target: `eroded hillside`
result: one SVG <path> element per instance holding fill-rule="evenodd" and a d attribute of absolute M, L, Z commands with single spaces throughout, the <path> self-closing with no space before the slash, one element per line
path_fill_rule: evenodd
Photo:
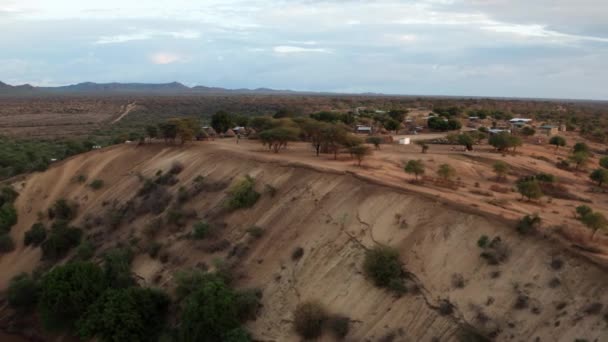
<path fill-rule="evenodd" d="M 322 302 L 330 311 L 348 316 L 352 323 L 348 339 L 354 341 L 458 341 L 467 327 L 500 341 L 572 341 L 578 338 L 601 341 L 608 338 L 606 328 L 608 313 L 606 288 L 608 281 L 604 270 L 585 259 L 565 250 L 559 242 L 540 236 L 522 236 L 516 233 L 511 223 L 492 215 L 483 215 L 400 189 L 368 182 L 354 174 L 308 165 L 258 158 L 229 150 L 215 144 L 194 144 L 186 147 L 144 146 L 121 146 L 76 156 L 53 167 L 45 172 L 32 175 L 15 188 L 21 193 L 16 203 L 20 221 L 10 232 L 17 244 L 14 252 L 0 256 L 0 288 L 4 289 L 12 277 L 22 272 L 31 272 L 41 265 L 41 248 L 23 247 L 23 234 L 36 222 L 44 218 L 49 207 L 61 197 L 79 204 L 75 222 L 96 247 L 96 255 L 120 243 L 132 245 L 137 252 L 132 269 L 142 284 L 172 289 L 174 272 L 181 269 L 211 267 L 218 258 L 236 264 L 237 287 L 257 287 L 263 291 L 262 308 L 257 319 L 247 324 L 255 338 L 264 341 L 299 341 L 292 328 L 293 312 L 299 302 L 312 299 Z M 184 213 L 181 223 L 164 226 L 153 235 L 149 234 L 150 222 L 168 213 L 157 214 L 135 210 L 116 221 L 108 219 L 131 200 L 139 204 L 138 193 L 148 179 L 154 179 L 160 169 L 166 174 L 176 163 L 185 166 L 176 176 L 178 183 L 166 186 L 172 198 L 168 207 L 178 201 L 180 188 L 190 189 L 203 177 L 198 192 L 183 201 L 179 208 Z M 409 292 L 400 297 L 376 287 L 363 275 L 362 267 L 365 251 L 378 244 L 385 244 L 396 248 L 409 275 Z M 252 208 L 227 211 L 224 204 L 228 186 L 248 175 L 253 177 L 261 197 Z M 210 240 L 187 239 L 194 223 L 201 220 L 220 228 L 218 236 Z M 82 174 L 89 180 L 101 179 L 105 185 L 95 191 L 85 182 L 76 181 Z M 496 250 L 478 247 L 478 240 L 484 235 L 496 242 Z M 148 250 L 152 241 L 160 244 L 160 257 L 152 258 Z M 253 237 L 250 228 L 255 226 L 264 230 L 258 238 Z M 483 252 L 500 254 L 495 259 L 479 257 Z M 300 247 L 303 251 L 301 257 L 294 259 L 293 252 Z"/>

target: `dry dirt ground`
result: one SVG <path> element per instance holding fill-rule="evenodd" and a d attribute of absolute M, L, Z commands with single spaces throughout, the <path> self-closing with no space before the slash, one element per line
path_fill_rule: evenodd
<path fill-rule="evenodd" d="M 218 257 L 237 262 L 238 286 L 262 288 L 264 305 L 257 320 L 248 324 L 255 337 L 263 341 L 299 341 L 291 329 L 292 312 L 299 301 L 318 299 L 332 312 L 350 316 L 353 325 L 348 337 L 351 341 L 376 341 L 393 336 L 393 341 L 455 341 L 462 325 L 469 324 L 486 333 L 494 333 L 497 341 L 572 341 L 578 338 L 601 341 L 608 339 L 606 327 L 608 278 L 602 265 L 607 238 L 597 235 L 593 242 L 572 213 L 578 201 L 555 200 L 532 203 L 520 201 L 517 192 L 495 193 L 488 188 L 496 183 L 491 168 L 492 161 L 502 159 L 513 165 L 515 173 L 550 172 L 556 174 L 569 190 L 591 200 L 593 208 L 606 213 L 608 195 L 588 193 L 587 175 L 560 171 L 541 158 L 555 159 L 566 155 L 545 146 L 527 146 L 514 156 L 497 154 L 482 146 L 472 153 L 452 151 L 450 146 L 432 146 L 426 155 L 416 146 L 385 145 L 359 167 L 345 155 L 335 162 L 330 156 L 315 157 L 307 143 L 293 144 L 279 154 L 269 153 L 257 141 L 227 140 L 193 143 L 182 147 L 124 145 L 83 154 L 57 164 L 44 173 L 35 173 L 16 186 L 20 193 L 16 203 L 20 220 L 10 233 L 18 244 L 15 251 L 0 257 L 0 290 L 16 273 L 32 271 L 40 265 L 40 248 L 23 247 L 23 233 L 60 197 L 79 203 L 79 215 L 75 223 L 83 227 L 90 217 L 107 215 L 107 202 L 130 200 L 141 186 L 140 175 L 151 178 L 159 170 L 168 170 L 175 161 L 186 166 L 172 192 L 202 174 L 210 188 L 184 205 L 196 211 L 199 218 L 223 226 L 222 237 L 231 243 L 229 250 L 209 253 L 205 242 L 182 238 L 196 220 L 192 219 L 185 228 L 166 228 L 155 237 L 168 257 L 166 263 L 150 257 L 143 251 L 134 259 L 133 270 L 144 284 L 171 289 L 174 271 L 210 264 Z M 412 273 L 419 291 L 399 297 L 373 286 L 361 272 L 365 251 L 377 244 L 387 244 L 398 249 L 405 268 Z M 115 230 L 93 226 L 85 230 L 98 246 L 98 254 L 120 242 L 135 241 L 138 247 L 147 244 L 144 227 L 153 217 L 145 215 Z M 460 185 L 456 190 L 437 186 L 428 181 L 424 185 L 410 184 L 411 177 L 402 171 L 403 162 L 414 158 L 424 160 L 430 177 L 441 163 L 449 163 L 457 169 Z M 246 175 L 254 176 L 261 198 L 253 208 L 219 215 L 228 185 Z M 492 266 L 482 259 L 477 242 L 481 235 L 501 238 L 511 254 L 505 263 Z M 524 214 L 538 212 L 544 220 L 541 235 L 522 236 L 514 231 L 513 222 Z M 96 191 L 73 180 L 80 174 L 105 181 L 105 187 Z M 441 300 L 447 300 L 457 308 L 453 314 L 443 315 L 437 311 Z M 264 228 L 264 235 L 256 240 L 246 232 L 251 225 Z M 290 256 L 296 247 L 304 248 L 304 256 L 295 262 Z M 599 253 L 584 252 L 575 245 L 593 246 Z M 513 187 L 514 175 L 500 185 Z"/>

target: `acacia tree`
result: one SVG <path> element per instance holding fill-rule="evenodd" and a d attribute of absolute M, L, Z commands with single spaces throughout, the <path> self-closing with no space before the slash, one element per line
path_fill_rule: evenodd
<path fill-rule="evenodd" d="M 211 116 L 211 125 L 216 132 L 221 133 L 225 132 L 233 126 L 233 117 L 228 113 L 224 111 L 219 111 Z"/>
<path fill-rule="evenodd" d="M 467 151 L 471 151 L 473 150 L 473 146 L 475 142 L 474 138 L 471 135 L 467 134 L 459 134 L 457 137 L 458 144 L 465 146 L 465 147 Z"/>
<path fill-rule="evenodd" d="M 404 171 L 409 174 L 415 174 L 415 178 L 417 181 L 419 176 L 424 174 L 425 170 L 425 166 L 421 160 L 409 160 L 406 164 L 404 168 Z"/>
<path fill-rule="evenodd" d="M 364 158 L 368 156 L 372 153 L 371 149 L 369 147 L 362 144 L 358 144 L 360 145 L 356 145 L 349 148 L 349 152 L 356 158 L 358 162 L 358 166 L 361 166 L 361 164 Z"/>
<path fill-rule="evenodd" d="M 586 165 L 589 160 L 590 156 L 591 155 L 587 152 L 583 151 L 577 151 L 572 154 L 569 158 L 574 164 L 575 162 L 575 169 L 578 170 L 582 166 Z"/>
<path fill-rule="evenodd" d="M 542 197 L 543 193 L 537 180 L 535 179 L 524 179 L 517 182 L 517 187 L 518 191 L 522 196 L 522 198 L 526 197 L 529 201 L 533 199 L 537 199 Z"/>
<path fill-rule="evenodd" d="M 497 176 L 497 180 L 505 179 L 510 169 L 510 165 L 503 161 L 498 161 L 493 164 L 493 169 Z"/>
<path fill-rule="evenodd" d="M 444 181 L 449 182 L 455 177 L 456 173 L 456 171 L 451 165 L 447 164 L 444 164 L 440 165 L 437 171 L 438 176 L 444 180 Z"/>
<path fill-rule="evenodd" d="M 322 133 L 328 124 L 324 122 L 310 119 L 306 119 L 300 123 L 301 130 L 304 136 L 312 145 L 315 150 L 317 156 L 319 156 L 323 142 L 323 137 Z"/>
<path fill-rule="evenodd" d="M 290 127 L 278 127 L 274 128 L 260 132 L 259 135 L 260 140 L 264 145 L 268 145 L 269 149 L 275 151 L 273 152 L 278 153 L 280 149 L 286 147 L 288 142 L 298 140 L 299 132 L 298 128 Z"/>
<path fill-rule="evenodd" d="M 421 153 L 426 154 L 429 148 L 428 144 L 425 143 L 427 142 L 421 141 L 416 141 L 416 144 L 420 146 L 421 148 Z"/>
<path fill-rule="evenodd" d="M 337 156 L 340 148 L 348 138 L 348 134 L 347 130 L 345 126 L 341 124 L 330 124 L 323 128 L 321 132 L 322 146 L 330 153 L 334 153 L 334 160 L 337 160 Z"/>
<path fill-rule="evenodd" d="M 608 169 L 599 168 L 599 169 L 594 170 L 590 175 L 590 179 L 598 183 L 599 184 L 597 185 L 601 187 L 604 183 L 608 183 Z"/>
<path fill-rule="evenodd" d="M 592 240 L 598 230 L 608 230 L 608 221 L 604 215 L 598 212 L 592 212 L 582 216 L 581 220 L 587 227 L 593 231 L 591 238 Z"/>
<path fill-rule="evenodd" d="M 565 138 L 561 136 L 554 136 L 550 138 L 549 143 L 550 144 L 556 146 L 556 151 L 561 147 L 566 146 L 567 142 Z"/>

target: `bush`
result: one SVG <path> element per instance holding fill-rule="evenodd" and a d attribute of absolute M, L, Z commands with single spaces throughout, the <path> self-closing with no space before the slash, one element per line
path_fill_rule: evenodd
<path fill-rule="evenodd" d="M 517 187 L 518 191 L 522 196 L 522 198 L 525 197 L 529 200 L 541 198 L 543 195 L 540 185 L 536 179 L 522 179 L 517 182 Z"/>
<path fill-rule="evenodd" d="M 184 165 L 178 161 L 174 161 L 171 166 L 170 171 L 169 169 L 169 174 L 175 175 L 179 174 L 183 171 L 184 167 Z"/>
<path fill-rule="evenodd" d="M 95 248 L 91 242 L 87 240 L 85 240 L 80 244 L 76 250 L 76 259 L 78 260 L 85 261 L 90 259 L 94 256 Z"/>
<path fill-rule="evenodd" d="M 60 220 L 71 221 L 76 215 L 77 210 L 75 205 L 70 203 L 65 199 L 58 199 L 54 204 L 48 211 L 48 215 L 50 219 L 55 219 Z"/>
<path fill-rule="evenodd" d="M 97 179 L 93 181 L 88 185 L 94 190 L 98 190 L 101 189 L 104 185 L 104 181 L 99 179 Z"/>
<path fill-rule="evenodd" d="M 366 253 L 363 267 L 365 273 L 374 283 L 377 287 L 387 287 L 395 280 L 400 280 L 403 274 L 402 266 L 399 257 L 398 251 L 388 246 L 377 246 L 365 252 Z"/>
<path fill-rule="evenodd" d="M 246 230 L 252 237 L 258 239 L 262 237 L 264 233 L 264 229 L 260 227 L 254 226 L 250 227 Z"/>
<path fill-rule="evenodd" d="M 79 228 L 69 227 L 66 221 L 56 221 L 53 225 L 47 239 L 41 245 L 43 257 L 45 259 L 57 260 L 63 257 L 74 247 L 78 246 L 82 235 L 82 231 Z"/>
<path fill-rule="evenodd" d="M 46 328 L 52 330 L 68 330 L 72 328 L 76 322 L 86 311 L 90 304 L 99 298 L 106 288 L 105 280 L 102 269 L 97 265 L 87 262 L 76 262 L 58 266 L 43 276 L 40 283 L 39 312 L 43 323 Z"/>
<path fill-rule="evenodd" d="M 42 223 L 38 222 L 33 225 L 32 226 L 29 231 L 24 234 L 24 245 L 27 246 L 31 245 L 38 246 L 46 239 L 47 233 L 46 229 Z"/>
<path fill-rule="evenodd" d="M 165 293 L 158 290 L 132 287 L 127 289 L 111 289 L 107 291 L 89 307 L 85 315 L 77 322 L 77 330 L 81 337 L 88 340 L 96 337 L 103 341 L 155 341 L 164 326 L 165 317 L 170 303 L 169 297 Z"/>
<path fill-rule="evenodd" d="M 214 235 L 215 232 L 213 230 L 209 224 L 203 221 L 196 223 L 193 228 L 192 234 L 192 238 L 198 240 L 204 239 Z"/>
<path fill-rule="evenodd" d="M 37 303 L 39 289 L 37 282 L 25 273 L 23 273 L 13 278 L 12 278 L 9 284 L 7 292 L 7 299 L 8 303 L 12 308 L 20 310 L 28 311 L 34 308 Z"/>
<path fill-rule="evenodd" d="M 502 241 L 500 237 L 495 237 L 484 250 L 480 255 L 480 257 L 486 260 L 489 265 L 498 265 L 507 261 L 507 260 L 510 255 L 510 251 L 507 245 Z"/>
<path fill-rule="evenodd" d="M 7 253 L 13 251 L 15 247 L 14 243 L 11 237 L 8 233 L 0 233 L 0 253 Z"/>
<path fill-rule="evenodd" d="M 477 244 L 480 248 L 486 248 L 489 242 L 489 237 L 485 235 L 483 235 L 478 239 Z"/>
<path fill-rule="evenodd" d="M 350 329 L 350 318 L 342 315 L 333 315 L 329 320 L 328 324 L 329 328 L 333 334 L 338 340 L 342 340 L 347 336 Z"/>
<path fill-rule="evenodd" d="M 541 223 L 541 218 L 536 214 L 534 215 L 526 215 L 521 219 L 519 221 L 516 226 L 517 231 L 521 234 L 528 234 L 534 232 L 540 227 Z"/>
<path fill-rule="evenodd" d="M 240 321 L 243 322 L 249 320 L 254 320 L 257 316 L 258 312 L 261 307 L 260 301 L 262 297 L 262 291 L 258 289 L 245 289 L 247 290 L 242 290 L 236 293 L 236 301 L 238 316 Z"/>
<path fill-rule="evenodd" d="M 255 184 L 255 180 L 251 176 L 246 176 L 244 179 L 234 185 L 229 191 L 229 195 L 226 206 L 227 204 L 228 209 L 233 210 L 244 208 L 250 208 L 256 203 L 260 196 L 259 192 L 256 192 L 254 188 Z"/>
<path fill-rule="evenodd" d="M 104 263 L 103 267 L 105 280 L 108 285 L 113 288 L 126 288 L 134 285 L 135 282 L 131 274 L 131 263 L 133 258 L 133 254 L 131 250 L 124 248 L 116 248 L 106 252 L 104 256 Z"/>
<path fill-rule="evenodd" d="M 299 304 L 296 308 L 294 314 L 294 329 L 303 339 L 314 339 L 320 337 L 321 335 L 328 316 L 323 305 L 315 301 L 309 301 Z"/>
<path fill-rule="evenodd" d="M 301 247 L 296 247 L 292 252 L 291 259 L 294 261 L 301 259 L 301 258 L 304 254 L 304 249 Z"/>
<path fill-rule="evenodd" d="M 12 203 L 6 201 L 0 208 L 0 233 L 8 233 L 11 229 L 17 222 L 17 212 Z"/>

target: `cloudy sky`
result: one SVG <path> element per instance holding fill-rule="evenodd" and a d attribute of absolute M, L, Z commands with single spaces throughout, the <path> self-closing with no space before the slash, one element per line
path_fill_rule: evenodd
<path fill-rule="evenodd" d="M 326 0 L 136 0 L 0 0 L 0 80 L 11 84 L 62 85 L 86 81 L 105 82 L 164 82 L 179 81 L 185 84 L 241 88 L 268 87 L 282 89 L 345 92 L 377 92 L 407 94 L 501 96 L 608 99 L 608 0 Z"/>

